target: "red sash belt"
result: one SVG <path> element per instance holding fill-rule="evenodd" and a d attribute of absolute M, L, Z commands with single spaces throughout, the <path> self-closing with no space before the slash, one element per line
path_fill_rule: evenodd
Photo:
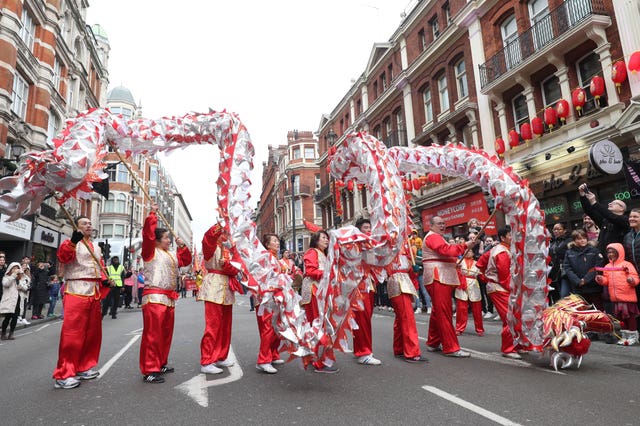
<path fill-rule="evenodd" d="M 229 282 L 228 284 L 231 291 L 237 292 L 241 294 L 244 294 L 244 290 L 242 286 L 235 276 L 230 276 L 221 270 L 215 269 L 207 269 L 207 272 L 211 273 L 215 273 L 220 275 L 224 275 L 229 277 Z"/>
<path fill-rule="evenodd" d="M 211 273 L 215 273 L 221 275 L 227 275 L 226 273 L 221 270 L 215 269 L 207 269 L 207 272 Z"/>
<path fill-rule="evenodd" d="M 162 294 L 173 300 L 177 300 L 179 298 L 179 294 L 175 291 L 174 290 L 162 289 L 154 287 L 145 287 L 143 291 L 143 296 L 147 295 L 156 294 Z"/>
<path fill-rule="evenodd" d="M 423 259 L 423 263 L 431 261 L 436 261 L 446 263 L 457 263 L 457 259 L 445 258 L 447 259 Z"/>
<path fill-rule="evenodd" d="M 409 271 L 409 269 L 393 269 L 389 271 L 389 274 L 404 273 L 408 273 Z"/>

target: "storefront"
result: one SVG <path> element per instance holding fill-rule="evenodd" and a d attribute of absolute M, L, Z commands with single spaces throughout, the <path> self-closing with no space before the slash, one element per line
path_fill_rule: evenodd
<path fill-rule="evenodd" d="M 640 195 L 636 189 L 630 190 L 624 176 L 619 167 L 607 168 L 608 164 L 619 164 L 623 161 L 629 161 L 629 154 L 625 155 L 618 150 L 600 150 L 596 142 L 591 150 L 582 151 L 573 164 L 568 161 L 564 161 L 565 166 L 561 166 L 548 173 L 533 174 L 528 177 L 531 189 L 540 202 L 541 207 L 545 213 L 546 224 L 550 229 L 554 223 L 563 223 L 571 230 L 582 226 L 583 211 L 577 187 L 586 182 L 590 191 L 596 195 L 596 200 L 606 206 L 611 200 L 618 199 L 623 200 L 627 205 L 627 211 L 636 207 L 640 207 Z M 622 149 L 637 152 L 637 148 L 630 146 Z"/>
<path fill-rule="evenodd" d="M 28 255 L 27 250 L 28 243 L 31 238 L 33 223 L 24 219 L 19 219 L 12 222 L 7 222 L 9 216 L 0 213 L 0 250 L 5 252 L 7 263 L 14 261 L 19 261 L 26 255 Z"/>
<path fill-rule="evenodd" d="M 470 219 L 474 218 L 478 220 L 481 227 L 490 217 L 485 196 L 482 192 L 477 192 L 433 207 L 424 209 L 421 213 L 422 227 L 425 232 L 429 231 L 431 218 L 435 216 L 441 217 L 445 222 L 447 226 L 445 234 L 449 238 L 458 236 L 462 236 L 466 237 L 468 229 L 467 224 Z M 485 235 L 496 235 L 496 220 L 493 217 L 485 229 Z"/>
<path fill-rule="evenodd" d="M 56 264 L 56 256 L 60 241 L 60 232 L 38 225 L 35 229 L 33 239 L 32 258 L 37 262 L 47 261 L 52 264 Z"/>

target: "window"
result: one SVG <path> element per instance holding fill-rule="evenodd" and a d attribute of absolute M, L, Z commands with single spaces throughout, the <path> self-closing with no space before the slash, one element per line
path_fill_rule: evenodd
<path fill-rule="evenodd" d="M 49 110 L 48 126 L 47 133 L 47 142 L 51 145 L 53 139 L 57 134 L 60 127 L 60 120 L 58 116 L 51 110 Z"/>
<path fill-rule="evenodd" d="M 127 168 L 122 164 L 118 164 L 117 169 L 117 175 L 115 181 L 116 182 L 129 183 L 129 174 Z"/>
<path fill-rule="evenodd" d="M 427 44 L 425 33 L 424 29 L 421 29 L 418 33 L 418 40 L 420 48 L 421 52 L 422 51 L 426 50 Z"/>
<path fill-rule="evenodd" d="M 432 30 L 433 38 L 434 40 L 438 38 L 440 34 L 439 29 L 438 18 L 436 14 L 429 22 L 430 25 Z"/>
<path fill-rule="evenodd" d="M 545 107 L 552 106 L 561 98 L 561 91 L 559 83 L 559 78 L 555 75 L 548 78 L 542 82 L 542 90 L 543 100 Z"/>
<path fill-rule="evenodd" d="M 378 84 L 379 83 L 375 82 L 373 84 L 373 95 L 374 101 L 377 98 L 378 94 Z"/>
<path fill-rule="evenodd" d="M 386 73 L 383 72 L 381 75 L 381 83 L 382 89 L 383 91 L 387 89 L 387 84 Z"/>
<path fill-rule="evenodd" d="M 75 108 L 74 103 L 74 94 L 76 83 L 76 81 L 72 78 L 68 80 L 67 95 L 67 103 L 68 109 L 72 109 Z"/>
<path fill-rule="evenodd" d="M 305 155 L 305 159 L 314 159 L 315 157 L 315 148 L 313 147 L 305 147 L 304 149 Z"/>
<path fill-rule="evenodd" d="M 593 96 L 590 91 L 590 83 L 592 78 L 597 75 L 602 76 L 603 73 L 598 54 L 591 53 L 578 62 L 577 66 L 580 85 L 585 91 L 587 95 L 587 100 L 585 105 L 583 108 L 583 114 L 585 114 L 592 111 L 598 107 Z M 599 107 L 607 106 L 606 98 L 606 92 L 599 100 Z"/>
<path fill-rule="evenodd" d="M 21 26 L 19 34 L 21 38 L 26 45 L 30 52 L 33 48 L 35 36 L 35 25 L 29 13 L 26 8 L 23 8 L 23 11 L 21 19 Z"/>
<path fill-rule="evenodd" d="M 29 87 L 26 81 L 22 77 L 21 75 L 16 73 L 14 76 L 13 84 L 12 99 L 11 110 L 19 117 L 23 120 L 25 120 L 27 108 L 28 94 Z"/>
<path fill-rule="evenodd" d="M 124 193 L 120 193 L 116 195 L 114 212 L 117 213 L 126 213 L 127 197 Z"/>
<path fill-rule="evenodd" d="M 318 190 L 321 188 L 321 178 L 319 174 L 316 174 L 315 177 L 315 189 Z"/>
<path fill-rule="evenodd" d="M 387 68 L 387 72 L 389 79 L 390 82 L 393 81 L 393 65 L 391 64 L 389 64 Z"/>
<path fill-rule="evenodd" d="M 125 235 L 125 225 L 123 224 L 114 224 L 114 237 L 124 237 Z"/>
<path fill-rule="evenodd" d="M 361 99 L 358 99 L 356 102 L 356 116 L 360 116 L 361 115 L 363 111 L 362 108 L 362 103 Z"/>
<path fill-rule="evenodd" d="M 553 38 L 553 31 L 551 17 L 549 13 L 548 0 L 531 0 L 528 5 L 530 20 L 530 24 L 533 30 L 533 35 L 536 49 L 539 49 L 549 43 Z"/>
<path fill-rule="evenodd" d="M 299 147 L 295 147 L 297 148 L 293 148 L 292 153 L 292 159 L 300 159 L 301 157 L 301 151 Z"/>
<path fill-rule="evenodd" d="M 299 194 L 300 192 L 300 176 L 298 175 L 293 175 L 292 177 L 292 181 L 294 194 Z"/>
<path fill-rule="evenodd" d="M 529 121 L 528 109 L 527 104 L 526 98 L 524 95 L 520 94 L 513 99 L 512 103 L 515 125 L 517 131 L 519 131 L 520 125 L 524 123 Z"/>
<path fill-rule="evenodd" d="M 61 66 L 59 61 L 57 57 L 55 57 L 54 61 L 53 74 L 53 78 L 52 82 L 54 90 L 59 91 L 59 87 L 61 72 Z"/>
<path fill-rule="evenodd" d="M 449 99 L 447 83 L 446 74 L 443 74 L 438 80 L 438 89 L 440 101 L 440 114 L 449 110 Z"/>
<path fill-rule="evenodd" d="M 381 140 L 382 136 L 382 133 L 381 128 L 379 125 L 374 128 L 374 132 L 373 133 L 375 137 L 379 140 Z"/>
<path fill-rule="evenodd" d="M 466 61 L 462 60 L 455 65 L 455 71 L 457 83 L 458 93 L 458 99 L 462 99 L 468 97 L 468 86 L 466 74 L 465 62 Z"/>
<path fill-rule="evenodd" d="M 396 137 L 398 146 L 406 146 L 407 144 L 405 138 L 404 120 L 402 111 L 399 109 L 394 112 L 394 117 L 396 129 L 397 136 Z"/>
<path fill-rule="evenodd" d="M 321 206 L 317 205 L 315 205 L 315 214 L 314 218 L 316 219 L 318 218 L 322 218 L 322 210 Z"/>
<path fill-rule="evenodd" d="M 517 23 L 514 15 L 509 16 L 501 26 L 501 32 L 503 41 L 505 60 L 507 69 L 512 68 L 521 62 L 521 54 L 518 39 Z"/>
<path fill-rule="evenodd" d="M 451 21 L 450 6 L 448 2 L 442 6 L 443 14 L 445 18 L 445 22 L 447 25 L 452 22 Z"/>
<path fill-rule="evenodd" d="M 429 123 L 433 121 L 433 108 L 432 103 L 431 92 L 429 88 L 428 88 L 423 91 L 423 100 L 425 111 L 425 123 Z"/>
<path fill-rule="evenodd" d="M 296 199 L 294 203 L 295 209 L 295 213 L 296 223 L 300 223 L 302 218 L 302 201 L 299 197 L 298 199 Z"/>
<path fill-rule="evenodd" d="M 102 231 L 101 233 L 102 237 L 107 238 L 112 237 L 113 235 L 113 224 L 105 224 L 103 225 L 102 226 Z"/>

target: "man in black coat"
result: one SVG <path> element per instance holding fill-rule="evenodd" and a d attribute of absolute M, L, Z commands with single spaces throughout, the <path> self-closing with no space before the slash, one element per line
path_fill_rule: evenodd
<path fill-rule="evenodd" d="M 586 184 L 583 184 L 578 187 L 582 207 L 585 213 L 592 218 L 592 219 L 600 229 L 598 240 L 598 247 L 605 258 L 607 244 L 616 243 L 622 243 L 625 235 L 630 229 L 628 216 L 625 215 L 626 205 L 622 200 L 612 200 L 606 207 L 602 204 L 597 202 L 595 194 L 589 191 Z"/>

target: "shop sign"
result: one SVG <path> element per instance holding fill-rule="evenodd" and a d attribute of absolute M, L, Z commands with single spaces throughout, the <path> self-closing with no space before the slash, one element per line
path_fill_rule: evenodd
<path fill-rule="evenodd" d="M 34 238 L 33 242 L 39 244 L 50 247 L 57 248 L 59 239 L 59 232 L 50 229 L 42 226 L 37 226 L 34 234 Z"/>
<path fill-rule="evenodd" d="M 575 185 L 583 177 L 588 181 L 602 175 L 590 162 L 585 168 L 585 163 L 573 165 L 570 170 L 566 170 L 557 176 L 554 172 L 542 181 L 542 186 L 541 195 L 543 195 L 547 192 L 556 190 L 562 188 L 567 182 L 572 185 Z"/>
<path fill-rule="evenodd" d="M 623 165 L 623 157 L 622 153 L 616 144 L 609 140 L 602 140 L 592 145 L 589 152 L 589 162 L 600 172 L 612 175 L 619 173 L 622 169 Z"/>
<path fill-rule="evenodd" d="M 18 219 L 12 222 L 7 222 L 9 216 L 0 213 L 0 233 L 20 238 L 20 239 L 29 240 L 31 237 L 32 222 L 22 219 Z"/>
<path fill-rule="evenodd" d="M 435 216 L 441 217 L 449 227 L 466 223 L 472 218 L 477 218 L 481 227 L 489 218 L 489 214 L 484 194 L 480 191 L 471 195 L 433 207 L 425 209 L 421 212 L 421 216 L 424 230 L 427 231 L 430 229 L 430 219 Z M 485 233 L 491 235 L 495 234 L 496 230 L 495 222 L 493 219 L 485 229 Z"/>

